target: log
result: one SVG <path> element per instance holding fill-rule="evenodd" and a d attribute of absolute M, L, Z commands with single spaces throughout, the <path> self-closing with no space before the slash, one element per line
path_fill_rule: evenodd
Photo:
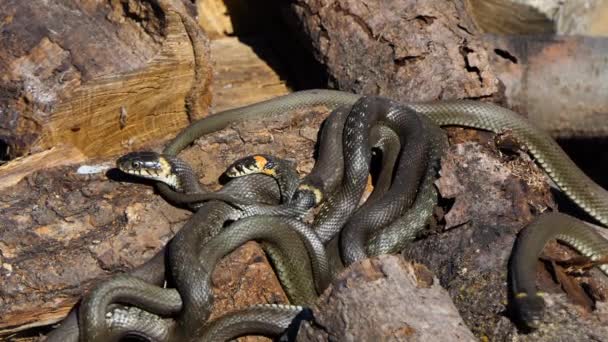
<path fill-rule="evenodd" d="M 63 318 L 79 297 L 97 281 L 139 265 L 152 256 L 171 238 L 189 216 L 187 211 L 170 206 L 154 192 L 150 184 L 134 184 L 112 175 L 112 160 L 99 164 L 55 167 L 41 170 L 31 174 L 15 185 L 0 191 L 0 265 L 0 281 L 4 284 L 0 290 L 0 331 L 5 334 L 29 327 L 54 323 Z M 245 155 L 256 153 L 271 153 L 296 160 L 299 172 L 308 172 L 312 167 L 314 146 L 317 136 L 317 129 L 327 112 L 320 108 L 316 111 L 299 113 L 272 120 L 258 121 L 239 124 L 203 138 L 181 155 L 200 173 L 202 184 L 216 190 L 219 176 L 231 162 Z M 250 243 L 223 263 L 214 274 L 216 297 L 213 316 L 254 303 L 285 303 L 286 299 L 260 249 Z"/>
<path fill-rule="evenodd" d="M 286 94 L 288 89 L 281 77 L 264 61 L 259 58 L 250 46 L 244 44 L 234 37 L 226 37 L 211 41 L 211 55 L 214 72 L 214 84 L 211 88 L 213 100 L 212 105 L 214 112 L 265 100 L 277 96 Z M 42 169 L 57 166 L 64 166 L 82 163 L 89 159 L 77 148 L 72 145 L 60 145 L 56 147 L 13 160 L 9 163 L 0 166 L 0 190 L 13 185 L 29 174 Z M 140 125 L 139 130 L 144 131 L 148 129 L 144 122 L 140 121 L 133 125 Z M 242 75 L 249 75 L 247 78 Z"/>
<path fill-rule="evenodd" d="M 476 341 L 476 339 L 464 324 L 448 293 L 439 285 L 437 280 L 423 265 L 409 263 L 397 256 L 381 256 L 356 263 L 341 273 L 320 298 L 313 310 L 314 321 L 301 324 L 296 341 L 338 341 L 349 340 L 372 341 Z"/>
<path fill-rule="evenodd" d="M 296 0 L 284 6 L 285 21 L 291 24 L 292 30 L 315 55 L 316 59 L 326 67 L 331 87 L 363 94 L 382 95 L 402 101 L 426 101 L 450 99 L 479 99 L 495 102 L 518 111 L 558 137 L 583 137 L 592 138 L 608 136 L 606 115 L 608 106 L 604 84 L 606 65 L 607 38 L 554 37 L 545 35 L 530 37 L 488 36 L 483 34 L 474 23 L 465 0 L 451 1 L 398 1 L 389 3 L 375 0 L 334 0 L 330 1 Z M 506 3 L 502 1 L 474 1 L 482 4 Z"/>
<path fill-rule="evenodd" d="M 510 340 L 514 338 L 528 340 L 541 337 L 548 341 L 562 336 L 579 336 L 571 340 L 584 340 L 593 336 L 604 339 L 608 337 L 601 326 L 595 323 L 602 320 L 603 310 L 592 311 L 575 300 L 569 305 L 578 294 L 587 297 L 589 301 L 607 297 L 604 276 L 586 276 L 572 278 L 566 277 L 561 286 L 570 285 L 575 288 L 564 296 L 562 288 L 554 281 L 555 277 L 545 267 L 545 263 L 539 262 L 538 287 L 544 291 L 557 294 L 549 299 L 543 332 L 551 330 L 551 334 L 536 333 L 531 335 L 521 334 L 509 319 L 507 288 L 507 276 L 508 262 L 517 232 L 540 214 L 557 208 L 544 175 L 523 152 L 496 153 L 495 141 L 489 134 L 468 133 L 464 130 L 451 129 L 452 145 L 442 161 L 441 175 L 436 183 L 441 196 L 448 205 L 444 214 L 438 216 L 441 224 L 403 250 L 405 259 L 423 263 L 437 276 L 441 285 L 448 291 L 466 324 L 478 338 L 492 340 Z M 577 255 L 569 249 L 556 243 L 551 243 L 544 251 L 546 260 L 563 260 Z M 564 323 L 569 319 L 578 322 L 582 322 L 576 333 L 570 331 L 575 323 Z"/>
<path fill-rule="evenodd" d="M 608 137 L 608 100 L 605 95 L 606 91 L 605 80 L 608 75 L 608 62 L 605 57 L 608 47 L 608 39 L 604 38 L 576 36 L 572 37 L 486 36 L 484 40 L 493 53 L 490 60 L 494 71 L 504 87 L 505 105 L 527 116 L 533 122 L 556 138 L 569 139 L 576 138 L 595 139 Z"/>
<path fill-rule="evenodd" d="M 191 120 L 207 112 L 210 99 L 209 86 L 210 70 L 208 41 L 191 17 L 192 13 L 179 0 L 147 1 L 71 2 L 62 0 L 34 3 L 10 0 L 0 3 L 0 12 L 4 14 L 4 33 L 9 39 L 3 40 L 0 87 L 3 93 L 1 106 L 8 115 L 0 116 L 1 141 L 9 147 L 10 158 L 44 150 L 62 144 L 74 146 L 86 156 L 110 156 L 174 134 Z M 194 117 L 189 118 L 185 107 L 191 107 Z"/>
<path fill-rule="evenodd" d="M 569 35 L 607 36 L 608 32 L 608 27 L 605 20 L 605 16 L 608 12 L 608 4 L 601 0 L 570 1 L 548 0 L 466 0 L 467 8 L 479 28 L 484 32 L 498 34 L 526 34 L 555 33 Z"/>
<path fill-rule="evenodd" d="M 212 87 L 212 104 L 213 112 L 218 112 L 226 109 L 243 106 L 247 104 L 258 102 L 289 93 L 289 89 L 279 74 L 264 60 L 259 57 L 253 47 L 242 42 L 236 37 L 217 38 L 211 41 L 211 50 L 214 81 Z M 264 54 L 272 54 L 266 49 Z M 257 47 L 258 51 L 263 49 Z"/>
<path fill-rule="evenodd" d="M 473 23 L 467 15 L 462 1 L 403 1 L 387 2 L 371 0 L 335 0 L 329 1 L 295 0 L 285 9 L 286 22 L 292 23 L 294 34 L 299 34 L 304 42 L 311 47 L 316 57 L 326 68 L 333 87 L 343 90 L 363 94 L 381 95 L 405 101 L 418 101 L 453 98 L 486 98 L 496 96 L 499 92 L 497 80 L 491 69 L 486 51 Z"/>

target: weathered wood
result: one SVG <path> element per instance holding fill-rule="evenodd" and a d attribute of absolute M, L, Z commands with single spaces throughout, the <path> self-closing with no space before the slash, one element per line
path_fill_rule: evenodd
<path fill-rule="evenodd" d="M 196 2 L 198 13 L 201 13 L 198 22 L 209 38 L 214 39 L 219 37 L 223 37 L 227 35 L 232 35 L 234 31 L 228 8 L 223 0 L 201 0 Z"/>
<path fill-rule="evenodd" d="M 84 162 L 86 158 L 79 150 L 74 147 L 61 145 L 29 156 L 16 159 L 4 165 L 0 166 L 0 191 L 16 184 L 27 175 L 41 170 L 55 167 L 65 165 L 75 164 Z"/>
<path fill-rule="evenodd" d="M 5 333 L 26 327 L 47 324 L 61 319 L 84 291 L 88 289 L 98 280 L 141 264 L 163 246 L 181 226 L 189 215 L 186 211 L 174 208 L 154 193 L 150 184 L 133 184 L 106 172 L 113 163 L 109 162 L 100 164 L 49 168 L 33 173 L 15 185 L 0 191 L 0 279 L 3 285 L 0 289 L 0 330 Z M 313 164 L 313 151 L 319 125 L 327 111 L 296 113 L 272 120 L 258 121 L 239 124 L 201 139 L 181 155 L 200 173 L 202 184 L 210 188 L 218 188 L 217 179 L 229 164 L 242 156 L 254 153 L 269 153 L 297 160 L 299 172 L 309 172 Z M 249 246 L 224 264 L 214 276 L 217 293 L 213 315 L 257 302 L 285 303 L 285 298 L 261 251 Z"/>
<path fill-rule="evenodd" d="M 512 37 L 488 37 L 477 29 L 466 9 L 465 0 L 449 1 L 434 0 L 425 1 L 332 0 L 328 1 L 296 0 L 286 6 L 286 20 L 313 51 L 318 61 L 324 64 L 331 80 L 330 85 L 339 89 L 365 94 L 383 95 L 402 101 L 417 101 L 476 98 L 498 103 L 516 110 L 559 137 L 595 137 L 608 136 L 606 87 L 604 83 L 606 66 L 605 56 L 608 50 L 608 38 L 555 37 L 550 36 Z M 519 1 L 480 1 L 485 6 L 496 6 Z M 502 21 L 492 20 L 494 24 L 502 26 Z"/>
<path fill-rule="evenodd" d="M 467 8 L 477 26 L 484 32 L 488 33 L 505 34 L 531 34 L 554 33 L 556 30 L 556 24 L 547 14 L 542 12 L 539 8 L 526 1 L 516 0 L 466 0 Z"/>
<path fill-rule="evenodd" d="M 197 91 L 196 97 L 203 100 L 194 104 L 199 115 L 204 114 L 209 103 L 209 51 L 204 36 L 194 34 L 199 28 L 189 26 L 186 11 L 180 1 L 120 1 L 79 3 L 57 0 L 41 3 L 10 1 L 1 3 L 0 10 L 8 24 L 4 26 L 5 34 L 12 40 L 3 40 L 4 62 L 0 64 L 3 76 L 1 87 L 3 91 L 2 106 L 8 115 L 0 116 L 0 125 L 4 130 L 3 141 L 11 146 L 12 157 L 50 148 L 59 144 L 73 145 L 89 157 L 113 155 L 175 133 L 189 122 L 185 113 L 192 89 Z"/>
<path fill-rule="evenodd" d="M 529 34 L 552 33 L 571 35 L 580 35 L 603 36 L 608 35 L 608 25 L 605 19 L 608 12 L 608 3 L 602 0 L 563 1 L 557 0 L 466 0 L 467 9 L 480 29 L 485 32 L 499 34 Z"/>
<path fill-rule="evenodd" d="M 466 133 L 471 131 L 457 129 L 452 131 L 454 144 L 442 161 L 441 177 L 436 183 L 442 198 L 450 204 L 445 215 L 440 215 L 441 228 L 430 229 L 425 237 L 411 244 L 404 252 L 405 259 L 424 263 L 439 279 L 440 283 L 449 293 L 467 325 L 477 337 L 492 340 L 508 340 L 523 338 L 508 317 L 507 276 L 508 262 L 517 232 L 543 212 L 556 209 L 545 176 L 525 154 L 519 153 L 498 154 L 491 135 Z M 551 330 L 550 336 L 571 336 L 570 325 L 562 324 L 566 317 L 578 316 L 577 320 L 585 320 L 587 316 L 595 320 L 601 320 L 602 311 L 582 314 L 574 306 L 560 305 L 572 311 L 547 316 L 544 331 Z M 580 283 L 585 283 L 586 289 L 596 298 L 605 298 L 606 289 L 601 277 L 577 278 L 571 284 L 580 288 Z M 563 293 L 552 277 L 539 262 L 539 286 L 543 291 Z M 567 256 L 575 255 L 556 243 L 552 243 L 544 250 L 548 258 L 562 260 Z M 607 336 L 597 334 L 602 328 L 585 323 L 578 336 Z M 463 142 L 462 136 L 475 137 L 478 142 Z"/>
<path fill-rule="evenodd" d="M 338 276 L 329 289 L 324 292 L 313 311 L 314 322 L 303 322 L 296 341 L 345 341 L 349 340 L 372 341 L 477 341 L 465 325 L 447 292 L 439 285 L 437 280 L 423 265 L 409 263 L 396 256 L 380 256 L 354 264 Z"/>
<path fill-rule="evenodd" d="M 569 37 L 511 36 L 485 36 L 484 40 L 488 47 L 488 51 L 494 51 L 490 56 L 492 68 L 504 87 L 505 102 L 507 106 L 524 115 L 554 137 L 565 138 L 579 137 L 594 138 L 608 137 L 608 99 L 605 95 L 608 91 L 605 80 L 608 76 L 608 61 L 605 57 L 608 50 L 608 39 L 576 36 Z"/>
<path fill-rule="evenodd" d="M 262 60 L 256 53 L 251 46 L 247 45 L 232 36 L 211 41 L 211 45 L 214 80 L 212 87 L 213 101 L 213 113 L 223 110 L 257 102 L 285 94 L 289 92 L 284 80 L 269 66 L 268 61 Z M 273 55 L 267 52 L 264 54 Z"/>

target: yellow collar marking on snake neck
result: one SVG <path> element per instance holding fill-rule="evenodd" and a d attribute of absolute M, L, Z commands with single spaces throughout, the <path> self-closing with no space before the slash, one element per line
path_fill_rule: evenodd
<path fill-rule="evenodd" d="M 303 190 L 312 192 L 315 198 L 315 204 L 319 204 L 322 201 L 323 197 L 321 190 L 314 186 L 306 184 L 301 184 L 298 188 L 299 190 Z"/>
<path fill-rule="evenodd" d="M 179 181 L 176 174 L 171 172 L 172 167 L 168 160 L 162 156 L 158 158 L 161 168 L 157 174 L 156 179 L 162 181 L 175 188 L 179 188 L 180 186 Z"/>

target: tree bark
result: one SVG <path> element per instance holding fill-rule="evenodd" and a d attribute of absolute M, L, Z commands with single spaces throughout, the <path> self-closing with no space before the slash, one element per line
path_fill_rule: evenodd
<path fill-rule="evenodd" d="M 461 1 L 399 1 L 387 2 L 371 0 L 338 0 L 332 1 L 294 0 L 286 11 L 287 21 L 296 25 L 294 34 L 304 35 L 303 39 L 311 45 L 318 60 L 325 66 L 335 88 L 362 94 L 377 94 L 405 101 L 419 101 L 450 98 L 479 98 L 492 97 L 499 93 L 497 80 L 490 67 L 487 52 L 478 36 L 474 25 L 467 15 Z"/>
<path fill-rule="evenodd" d="M 303 323 L 298 334 L 297 341 L 345 341 L 349 340 L 372 341 L 477 341 L 465 325 L 447 292 L 439 285 L 437 280 L 423 265 L 409 263 L 396 256 L 381 256 L 353 264 L 348 270 L 340 274 L 329 289 L 324 292 L 313 310 L 314 321 Z"/>
<path fill-rule="evenodd" d="M 0 82 L 0 103 L 6 115 L 0 116 L 0 139 L 10 159 L 64 144 L 72 145 L 88 157 L 114 155 L 172 134 L 188 124 L 187 106 L 199 117 L 206 113 L 210 100 L 209 83 L 211 74 L 208 41 L 194 20 L 191 12 L 179 0 L 133 1 L 122 0 L 73 2 L 60 0 L 35 3 L 11 0 L 2 2 L 0 6 L 5 38 L 2 42 L 0 70 L 3 76 Z"/>
<path fill-rule="evenodd" d="M 469 11 L 478 7 L 464 5 L 471 2 L 487 5 L 513 3 L 517 1 L 477 1 L 467 0 L 445 1 L 438 0 L 424 1 L 332 0 L 328 1 L 308 0 L 294 0 L 284 7 L 286 21 L 326 68 L 331 87 L 363 94 L 387 96 L 402 101 L 424 101 L 454 99 L 480 99 L 494 102 L 516 110 L 558 137 L 608 137 L 608 103 L 604 84 L 606 65 L 605 55 L 608 50 L 608 38 L 536 36 L 498 36 L 484 35 L 476 26 Z"/>
<path fill-rule="evenodd" d="M 6 334 L 28 327 L 53 323 L 61 319 L 85 291 L 98 281 L 141 264 L 162 248 L 190 215 L 187 211 L 172 207 L 155 193 L 149 183 L 131 183 L 111 169 L 112 160 L 98 164 L 50 168 L 31 174 L 15 185 L 0 192 L 0 277 L 0 331 Z M 297 112 L 280 118 L 242 123 L 204 137 L 181 155 L 199 172 L 202 184 L 212 189 L 218 189 L 217 179 L 229 164 L 241 157 L 255 153 L 270 153 L 295 160 L 299 172 L 309 172 L 314 163 L 313 152 L 319 126 L 328 111 L 321 109 L 311 112 Z M 255 303 L 286 303 L 286 298 L 262 253 L 254 244 L 249 244 L 219 266 L 213 277 L 216 291 L 213 316 Z"/>

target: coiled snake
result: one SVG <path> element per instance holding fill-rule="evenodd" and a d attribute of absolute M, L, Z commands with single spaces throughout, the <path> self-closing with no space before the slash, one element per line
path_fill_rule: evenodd
<path fill-rule="evenodd" d="M 194 123 L 178 135 L 164 150 L 166 157 L 172 157 L 200 136 L 219 130 L 236 121 L 276 116 L 295 110 L 321 105 L 337 110 L 334 122 L 344 121 L 344 134 L 335 134 L 342 143 L 340 147 L 344 152 L 344 176 L 319 158 L 318 173 L 304 179 L 299 188 L 315 194 L 317 200 L 333 193 L 323 202 L 320 216 L 316 220 L 314 227 L 322 242 L 328 243 L 345 225 L 340 246 L 343 259 L 347 264 L 369 255 L 390 251 L 415 236 L 415 232 L 426 220 L 425 215 L 403 209 L 410 206 L 415 209 L 427 208 L 437 199 L 430 178 L 438 155 L 445 141 L 435 133 L 425 136 L 426 128 L 433 130 L 427 120 L 438 126 L 460 126 L 481 129 L 500 134 L 507 132 L 531 154 L 562 192 L 587 213 L 603 225 L 608 227 L 608 192 L 595 183 L 584 174 L 549 136 L 512 111 L 492 104 L 470 101 L 450 101 L 400 104 L 380 98 L 364 98 L 358 102 L 360 95 L 330 90 L 310 90 L 295 93 L 256 104 L 219 113 Z M 397 175 L 391 183 L 409 182 L 407 196 L 418 191 L 418 198 L 407 197 L 390 213 L 380 210 L 392 198 L 403 194 L 389 190 L 386 197 L 378 196 L 356 212 L 351 220 L 350 215 L 355 209 L 350 196 L 357 197 L 360 192 L 358 177 L 368 171 L 370 142 L 370 129 L 377 124 L 385 125 L 398 132 L 402 151 L 409 148 L 414 159 L 407 163 L 401 162 L 397 167 Z M 191 272 L 191 267 L 180 266 L 197 254 L 191 249 L 200 247 L 201 238 L 194 242 L 177 239 L 170 244 L 177 246 L 172 267 L 179 270 L 177 278 L 183 277 L 187 281 L 177 283 L 183 304 L 178 320 L 185 330 L 201 331 L 199 310 L 203 310 L 196 302 L 201 295 L 192 290 L 191 284 L 201 283 L 194 278 L 209 271 Z M 512 259 L 510 276 L 512 289 L 520 315 L 528 326 L 534 327 L 542 310 L 537 304 L 538 300 L 529 266 L 537 261 L 534 253 L 524 255 L 516 248 L 513 253 L 522 257 Z M 590 228 L 578 221 L 559 214 L 548 214 L 535 223 L 538 230 L 549 230 L 556 224 L 564 224 L 557 236 L 585 255 L 595 258 L 605 255 L 608 245 L 605 240 L 590 239 Z M 522 234 L 517 244 L 542 249 L 547 240 L 557 234 Z M 173 190 L 166 184 L 160 183 L 158 187 L 163 196 L 187 203 L 201 200 Z M 416 180 L 408 180 L 399 174 L 402 168 L 417 165 Z M 391 223 L 404 217 L 416 217 L 418 221 L 410 226 Z M 376 224 L 386 228 L 379 232 L 370 232 L 369 227 Z M 407 125 L 400 126 L 399 121 L 408 115 Z M 407 136 L 418 136 L 422 140 L 411 142 Z M 379 219 L 372 219 L 368 212 L 377 212 Z M 248 311 L 249 318 L 255 316 L 256 308 Z M 345 190 L 346 185 L 354 183 L 358 185 Z M 331 140 L 331 130 L 327 130 L 327 140 Z M 358 132 L 366 131 L 361 141 Z"/>

